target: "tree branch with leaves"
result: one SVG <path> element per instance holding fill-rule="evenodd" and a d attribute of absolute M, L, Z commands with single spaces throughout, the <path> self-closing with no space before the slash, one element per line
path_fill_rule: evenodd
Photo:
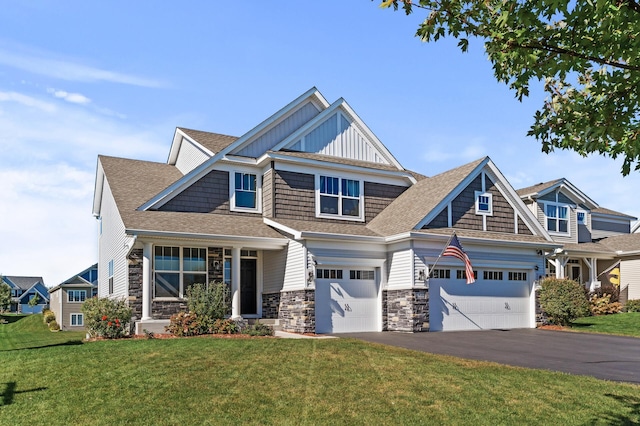
<path fill-rule="evenodd" d="M 464 52 L 468 50 L 470 38 L 477 38 L 483 41 L 487 55 L 493 66 L 494 76 L 514 90 L 518 101 L 529 95 L 532 82 L 541 81 L 547 96 L 542 106 L 534 115 L 534 122 L 527 134 L 542 143 L 542 151 L 548 153 L 558 149 L 572 150 L 583 156 L 593 153 L 623 159 L 622 174 L 627 175 L 633 170 L 640 171 L 640 96 L 640 5 L 634 0 L 607 1 L 603 0 L 584 1 L 550 0 L 528 1 L 504 0 L 469 1 L 451 0 L 383 0 L 380 5 L 384 8 L 402 9 L 407 15 L 419 11 L 427 15 L 415 34 L 423 41 L 430 42 L 449 36 L 457 39 L 459 48 Z"/>

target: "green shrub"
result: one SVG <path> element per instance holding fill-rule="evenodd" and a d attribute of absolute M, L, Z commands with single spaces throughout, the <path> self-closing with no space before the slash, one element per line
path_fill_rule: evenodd
<path fill-rule="evenodd" d="M 633 299 L 627 301 L 624 307 L 624 311 L 627 312 L 640 312 L 640 299 Z"/>
<path fill-rule="evenodd" d="M 236 334 L 239 332 L 239 328 L 237 324 L 231 319 L 216 319 L 213 324 L 213 330 L 215 334 Z"/>
<path fill-rule="evenodd" d="M 123 299 L 115 299 L 94 297 L 85 301 L 82 308 L 85 319 L 85 326 L 88 332 L 91 337 L 101 337 L 110 339 L 124 337 L 129 331 L 129 323 L 131 319 L 132 312 Z"/>
<path fill-rule="evenodd" d="M 169 325 L 165 327 L 165 330 L 173 335 L 183 337 L 204 334 L 204 328 L 197 314 L 189 312 L 180 312 L 171 316 Z"/>
<path fill-rule="evenodd" d="M 594 291 L 589 297 L 590 310 L 592 315 L 603 315 L 614 314 L 619 313 L 622 307 L 620 303 L 611 301 L 612 297 L 611 295 L 606 293 L 600 294 Z"/>
<path fill-rule="evenodd" d="M 244 333 L 253 336 L 273 336 L 274 332 L 273 327 L 258 322 L 254 324 L 247 327 L 244 331 Z"/>
<path fill-rule="evenodd" d="M 187 304 L 189 312 L 197 314 L 200 318 L 213 320 L 222 319 L 231 313 L 230 292 L 229 286 L 222 282 L 213 281 L 207 286 L 203 284 L 194 284 L 187 289 Z"/>
<path fill-rule="evenodd" d="M 49 324 L 53 321 L 55 321 L 55 313 L 50 310 L 46 309 L 44 310 L 43 311 L 43 320 L 45 324 Z"/>
<path fill-rule="evenodd" d="M 540 305 L 549 320 L 552 324 L 567 325 L 573 320 L 590 314 L 589 303 L 584 288 L 578 283 L 574 281 L 566 279 L 547 278 L 542 281 L 541 287 L 538 291 Z"/>
<path fill-rule="evenodd" d="M 54 320 L 50 322 L 49 321 L 48 326 L 50 331 L 59 331 L 60 329 L 60 327 L 58 323 Z"/>

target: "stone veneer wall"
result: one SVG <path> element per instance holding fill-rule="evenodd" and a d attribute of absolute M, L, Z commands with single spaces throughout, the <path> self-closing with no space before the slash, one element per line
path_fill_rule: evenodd
<path fill-rule="evenodd" d="M 143 249 L 133 249 L 130 254 L 128 260 L 128 278 L 129 286 L 127 304 L 132 310 L 132 325 L 137 320 L 141 319 L 142 315 L 142 273 L 143 253 Z"/>
<path fill-rule="evenodd" d="M 266 294 L 262 293 L 262 318 L 269 319 L 278 319 L 280 304 L 280 293 L 272 293 Z"/>
<path fill-rule="evenodd" d="M 315 290 L 311 289 L 307 290 L 303 290 L 284 292 L 280 294 L 279 314 L 280 324 L 284 331 L 302 333 L 315 333 Z"/>
<path fill-rule="evenodd" d="M 407 289 L 405 290 L 387 290 L 383 292 L 383 317 L 387 316 L 386 317 L 386 328 L 383 330 L 413 332 L 428 331 L 429 315 L 429 295 L 427 289 Z M 383 319 L 383 327 L 385 324 L 384 317 Z"/>

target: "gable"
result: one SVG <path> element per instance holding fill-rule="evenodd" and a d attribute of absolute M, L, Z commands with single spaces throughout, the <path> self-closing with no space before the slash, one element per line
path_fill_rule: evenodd
<path fill-rule="evenodd" d="M 355 120 L 342 111 L 337 111 L 289 144 L 284 149 L 303 152 L 320 154 L 349 159 L 382 164 L 390 164 L 383 154 L 358 126 Z"/>

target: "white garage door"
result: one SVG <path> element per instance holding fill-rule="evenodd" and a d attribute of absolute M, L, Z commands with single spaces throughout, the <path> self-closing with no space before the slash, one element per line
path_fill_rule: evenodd
<path fill-rule="evenodd" d="M 429 284 L 429 317 L 430 331 L 436 331 L 530 328 L 534 322 L 530 296 L 531 288 L 529 273 L 522 271 L 503 271 L 499 270 L 487 271 L 480 270 L 475 283 L 467 285 L 465 279 L 448 279 L 442 278 L 430 279 Z M 456 270 L 450 271 L 455 274 Z"/>
<path fill-rule="evenodd" d="M 373 270 L 353 269 L 323 269 L 316 270 L 316 296 L 315 300 L 316 312 L 316 333 L 335 333 L 381 331 L 381 303 L 379 297 L 379 289 Z"/>

